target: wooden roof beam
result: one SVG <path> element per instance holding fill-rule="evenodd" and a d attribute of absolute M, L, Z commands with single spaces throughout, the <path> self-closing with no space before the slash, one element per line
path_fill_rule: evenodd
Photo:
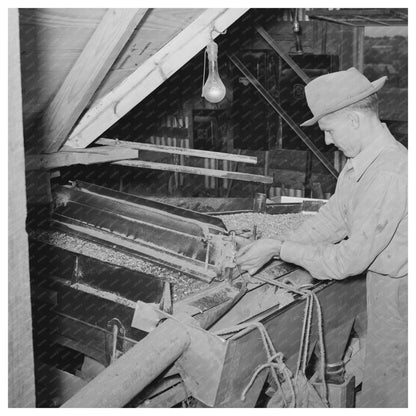
<path fill-rule="evenodd" d="M 245 13 L 249 9 L 236 9 L 207 9 L 188 26 L 156 53 L 140 66 L 128 77 L 111 91 L 92 105 L 82 118 L 70 136 L 66 143 L 70 147 L 83 148 L 90 144 L 165 81 L 208 44 L 213 26 L 215 30 L 212 34 L 214 38 Z"/>
<path fill-rule="evenodd" d="M 42 151 L 49 153 L 58 151 L 67 138 L 71 130 L 121 51 L 137 26 L 146 14 L 147 9 L 109 9 L 106 13 L 74 65 L 57 93 L 45 111 L 42 121 Z"/>

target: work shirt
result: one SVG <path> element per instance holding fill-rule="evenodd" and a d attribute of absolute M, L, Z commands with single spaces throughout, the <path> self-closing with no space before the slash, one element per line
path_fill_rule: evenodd
<path fill-rule="evenodd" d="M 334 195 L 320 210 L 317 215 L 313 216 L 293 232 L 284 237 L 280 255 L 282 260 L 300 265 L 309 271 L 313 277 L 323 280 L 330 279 L 340 279 L 359 274 L 367 270 L 383 275 L 398 278 L 407 275 L 408 254 L 407 249 L 408 215 L 407 202 L 407 149 L 395 140 L 384 124 L 384 132 L 354 158 L 348 160 L 339 177 Z"/>

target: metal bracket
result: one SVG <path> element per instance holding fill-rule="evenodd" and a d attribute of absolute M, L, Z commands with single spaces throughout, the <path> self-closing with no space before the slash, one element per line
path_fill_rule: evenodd
<path fill-rule="evenodd" d="M 106 334 L 106 339 L 105 348 L 106 354 L 109 364 L 115 361 L 118 357 L 126 352 L 125 337 L 126 331 L 124 326 L 118 318 L 113 318 L 107 323 L 107 327 L 111 334 Z"/>

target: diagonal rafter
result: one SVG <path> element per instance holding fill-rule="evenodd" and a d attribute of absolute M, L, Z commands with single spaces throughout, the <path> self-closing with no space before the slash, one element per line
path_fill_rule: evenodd
<path fill-rule="evenodd" d="M 146 61 L 122 82 L 107 94 L 92 104 L 89 110 L 85 113 L 65 144 L 77 148 L 87 147 L 91 143 L 164 82 L 207 45 L 212 35 L 213 39 L 244 14 L 249 9 L 223 9 L 207 9 L 190 24 L 162 48 Z"/>
<path fill-rule="evenodd" d="M 108 9 L 92 36 L 83 50 L 57 93 L 45 111 L 42 121 L 42 151 L 49 153 L 58 151 L 67 138 L 71 130 L 114 62 L 137 26 L 146 14 L 147 9 Z"/>
<path fill-rule="evenodd" d="M 269 93 L 250 72 L 244 64 L 240 61 L 236 55 L 230 55 L 228 56 L 231 61 L 243 74 L 248 80 L 258 91 L 262 96 L 290 127 L 300 138 L 318 159 L 335 178 L 338 178 L 338 173 L 332 165 L 314 144 L 293 120 L 283 109 Z"/>
<path fill-rule="evenodd" d="M 284 51 L 278 44 L 267 32 L 264 28 L 260 26 L 256 26 L 256 30 L 262 37 L 279 55 L 306 84 L 310 82 L 311 80 L 307 75 L 291 57 L 284 52 Z"/>

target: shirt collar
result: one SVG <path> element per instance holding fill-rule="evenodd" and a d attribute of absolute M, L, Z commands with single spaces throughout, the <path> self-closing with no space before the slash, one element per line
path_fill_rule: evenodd
<path fill-rule="evenodd" d="M 394 139 L 384 122 L 382 124 L 384 129 L 383 133 L 375 138 L 372 143 L 356 156 L 356 157 L 348 159 L 346 166 L 347 170 L 353 169 L 353 176 L 357 183 L 364 173 L 368 168 L 375 160 L 384 149 L 386 147 L 391 144 Z"/>

